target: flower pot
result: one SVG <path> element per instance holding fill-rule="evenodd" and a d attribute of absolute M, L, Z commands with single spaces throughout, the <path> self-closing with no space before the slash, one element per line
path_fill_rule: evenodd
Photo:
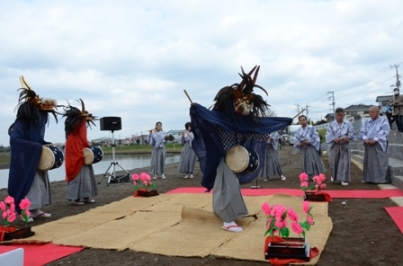
<path fill-rule="evenodd" d="M 281 239 L 281 241 L 269 242 L 265 250 L 265 258 L 268 259 L 274 258 L 283 259 L 298 259 L 306 261 L 310 261 L 310 245 L 307 243 L 305 238 L 291 237 L 287 239 Z"/>
<path fill-rule="evenodd" d="M 137 190 L 134 194 L 134 196 L 149 197 L 156 196 L 160 194 L 156 191 L 158 190 L 152 190 L 141 189 Z"/>
<path fill-rule="evenodd" d="M 1 242 L 2 241 L 8 241 L 14 239 L 26 238 L 31 236 L 35 234 L 35 232 L 31 231 L 31 226 L 25 225 L 21 226 L 15 225 L 17 226 L 1 226 L 0 229 L 0 236 L 2 236 Z"/>
<path fill-rule="evenodd" d="M 327 201 L 327 200 L 324 194 L 323 194 L 316 192 L 310 191 L 306 191 L 304 196 L 304 200 L 311 201 Z"/>

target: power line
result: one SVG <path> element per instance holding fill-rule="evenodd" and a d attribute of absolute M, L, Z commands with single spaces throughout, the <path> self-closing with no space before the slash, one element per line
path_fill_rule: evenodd
<path fill-rule="evenodd" d="M 385 67 L 385 68 L 381 70 L 374 74 L 373 74 L 366 78 L 360 81 L 358 81 L 356 82 L 341 88 L 336 90 L 339 92 L 356 88 L 357 87 L 365 84 L 369 82 L 378 78 L 380 77 L 371 78 L 373 77 L 380 74 L 380 73 L 384 72 L 382 75 L 382 76 L 386 74 L 391 71 L 390 67 Z"/>

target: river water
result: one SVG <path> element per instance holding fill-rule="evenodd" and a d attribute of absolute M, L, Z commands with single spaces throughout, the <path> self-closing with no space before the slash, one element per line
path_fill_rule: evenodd
<path fill-rule="evenodd" d="M 115 172 L 122 171 L 121 167 L 128 171 L 132 174 L 134 173 L 133 169 L 141 168 L 150 166 L 151 156 L 150 154 L 115 154 L 115 161 L 119 164 L 115 166 Z M 105 174 L 109 167 L 109 172 L 113 174 L 113 165 L 111 166 L 113 159 L 111 154 L 105 154 L 100 162 L 93 164 L 95 174 Z M 64 164 L 57 169 L 53 169 L 48 172 L 50 181 L 60 181 L 64 180 L 65 176 L 65 168 Z M 0 188 L 7 188 L 8 184 L 9 169 L 2 169 L 0 172 Z M 179 162 L 180 154 L 167 154 L 166 159 L 166 164 L 170 164 Z M 107 176 L 106 176 L 102 182 L 107 182 Z"/>

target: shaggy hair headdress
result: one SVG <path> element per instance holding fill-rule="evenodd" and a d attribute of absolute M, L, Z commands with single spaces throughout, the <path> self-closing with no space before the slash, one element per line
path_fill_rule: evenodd
<path fill-rule="evenodd" d="M 83 100 L 79 98 L 79 102 L 81 102 L 82 110 L 80 110 L 77 108 L 68 104 L 68 106 L 63 106 L 64 112 L 63 117 L 66 117 L 65 123 L 65 127 L 66 137 L 71 133 L 72 133 L 76 134 L 75 129 L 76 131 L 76 125 L 80 124 L 84 119 L 86 121 L 88 126 L 91 127 L 91 124 L 95 126 L 94 120 L 97 120 L 97 117 L 93 116 L 92 114 L 85 110 L 85 105 Z"/>
<path fill-rule="evenodd" d="M 256 82 L 260 66 L 255 66 L 249 73 L 245 73 L 241 66 L 242 73 L 238 73 L 242 79 L 241 83 L 236 83 L 232 85 L 224 87 L 219 91 L 214 99 L 215 103 L 213 106 L 213 110 L 216 110 L 222 112 L 228 112 L 228 102 L 232 102 L 235 112 L 242 115 L 264 116 L 267 110 L 270 105 L 264 100 L 262 96 L 252 92 L 255 87 L 260 89 L 268 95 L 266 90 L 260 86 L 256 84 Z M 252 79 L 252 75 L 255 71 L 255 73 Z"/>

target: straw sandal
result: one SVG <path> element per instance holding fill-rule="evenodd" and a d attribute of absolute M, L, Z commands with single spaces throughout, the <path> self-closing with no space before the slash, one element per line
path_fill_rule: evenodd
<path fill-rule="evenodd" d="M 95 200 L 94 199 L 86 198 L 86 200 L 85 198 L 83 202 L 86 203 L 95 203 Z"/>
<path fill-rule="evenodd" d="M 241 232 L 243 231 L 242 227 L 241 227 L 236 224 L 231 224 L 227 226 L 223 225 L 222 228 L 223 229 L 230 232 Z"/>
<path fill-rule="evenodd" d="M 74 201 L 73 204 L 74 205 L 84 205 L 84 202 L 79 200 L 78 201 Z"/>
<path fill-rule="evenodd" d="M 32 218 L 41 218 L 39 217 L 47 218 L 51 217 L 51 214 L 43 212 L 42 212 L 37 215 L 32 215 Z"/>

